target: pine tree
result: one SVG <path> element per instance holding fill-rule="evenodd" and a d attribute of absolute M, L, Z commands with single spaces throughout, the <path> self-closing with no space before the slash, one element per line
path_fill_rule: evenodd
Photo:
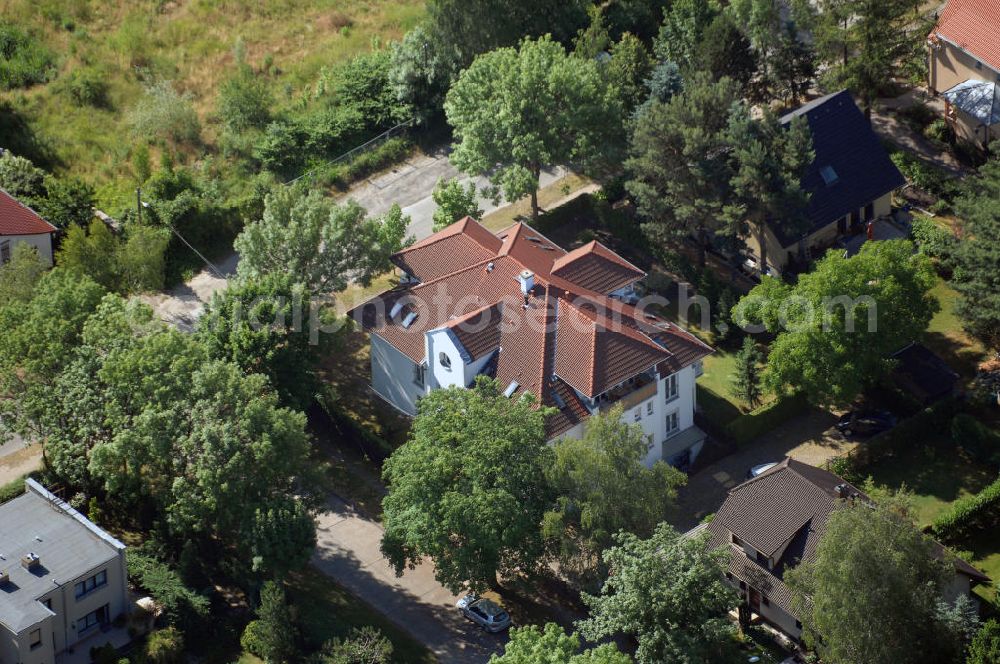
<path fill-rule="evenodd" d="M 261 655 L 269 664 L 276 664 L 293 661 L 295 654 L 294 627 L 291 614 L 287 604 L 284 589 L 275 581 L 268 581 L 263 586 L 261 592 L 261 603 L 257 611 L 258 616 L 257 633 L 260 645 Z"/>
<path fill-rule="evenodd" d="M 743 346 L 737 354 L 735 371 L 731 377 L 731 386 L 732 394 L 746 404 L 749 410 L 753 410 L 760 404 L 763 394 L 761 383 L 761 368 L 764 358 L 755 341 L 750 335 L 744 338 Z"/>

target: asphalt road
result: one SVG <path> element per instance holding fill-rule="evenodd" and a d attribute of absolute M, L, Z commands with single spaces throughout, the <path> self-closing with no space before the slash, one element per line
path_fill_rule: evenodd
<path fill-rule="evenodd" d="M 316 567 L 362 599 L 430 649 L 442 664 L 485 664 L 493 653 L 501 652 L 507 638 L 506 634 L 487 634 L 462 618 L 455 607 L 458 597 L 437 583 L 433 575 L 433 565 L 429 560 L 398 577 L 379 549 L 383 533 L 382 525 L 368 518 L 336 496 L 330 496 L 327 510 L 317 518 L 317 545 L 312 562 Z"/>

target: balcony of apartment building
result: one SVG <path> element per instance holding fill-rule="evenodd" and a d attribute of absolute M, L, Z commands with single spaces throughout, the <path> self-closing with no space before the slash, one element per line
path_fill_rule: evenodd
<path fill-rule="evenodd" d="M 644 403 L 655 396 L 658 390 L 657 374 L 651 369 L 629 379 L 600 395 L 595 399 L 597 411 L 604 412 L 616 405 L 621 405 L 625 412 Z"/>

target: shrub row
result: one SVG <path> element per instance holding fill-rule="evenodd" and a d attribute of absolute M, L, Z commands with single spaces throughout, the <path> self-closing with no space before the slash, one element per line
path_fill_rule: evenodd
<path fill-rule="evenodd" d="M 934 521 L 932 528 L 936 537 L 947 543 L 954 543 L 982 529 L 996 526 L 1000 519 L 1000 478 L 975 495 L 964 497 L 953 503 L 951 507 Z"/>
<path fill-rule="evenodd" d="M 318 184 L 335 187 L 345 191 L 351 184 L 403 160 L 411 154 L 414 148 L 414 144 L 408 137 L 397 136 L 388 139 L 374 147 L 363 152 L 346 162 L 333 165 L 320 171 L 316 178 Z"/>
<path fill-rule="evenodd" d="M 779 399 L 738 417 L 724 427 L 724 431 L 733 442 L 738 445 L 745 444 L 771 430 L 788 420 L 808 410 L 808 403 L 802 395 Z"/>

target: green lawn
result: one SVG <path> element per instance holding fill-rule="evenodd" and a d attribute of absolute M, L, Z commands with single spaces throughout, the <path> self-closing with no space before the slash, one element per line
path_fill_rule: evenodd
<path fill-rule="evenodd" d="M 996 478 L 996 469 L 970 461 L 955 451 L 955 444 L 947 434 L 939 434 L 922 441 L 914 441 L 912 452 L 887 458 L 867 466 L 862 470 L 862 474 L 870 477 L 878 484 L 898 489 L 904 486 L 912 493 L 916 520 L 921 527 L 927 526 L 956 500 L 979 491 Z M 1000 581 L 1000 536 L 995 529 L 983 531 L 969 541 L 952 547 L 956 551 L 971 552 L 971 563 L 996 581 Z M 981 586 L 976 589 L 979 594 L 990 601 L 995 601 L 995 587 Z"/>
<path fill-rule="evenodd" d="M 707 418 L 721 427 L 730 422 L 740 415 L 743 404 L 730 394 L 730 377 L 735 367 L 735 355 L 717 348 L 715 353 L 708 356 L 703 360 L 704 372 L 702 376 L 697 379 L 697 401 Z"/>
<path fill-rule="evenodd" d="M 931 292 L 940 304 L 940 310 L 932 319 L 925 334 L 924 343 L 940 355 L 957 371 L 967 378 L 973 377 L 978 363 L 982 360 L 985 353 L 983 346 L 964 331 L 961 320 L 955 311 L 959 294 L 942 279 Z"/>
<path fill-rule="evenodd" d="M 862 474 L 869 476 L 877 483 L 895 489 L 905 486 L 913 495 L 915 515 L 920 526 L 927 526 L 954 501 L 962 497 L 976 493 L 994 480 L 997 475 L 993 469 L 970 461 L 959 454 L 949 436 L 938 435 L 927 440 L 914 443 L 914 448 L 906 454 L 889 457 L 864 467 Z"/>

